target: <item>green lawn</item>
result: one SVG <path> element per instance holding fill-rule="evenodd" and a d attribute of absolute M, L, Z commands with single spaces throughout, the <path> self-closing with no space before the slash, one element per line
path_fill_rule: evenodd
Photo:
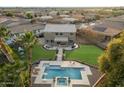
<path fill-rule="evenodd" d="M 51 59 L 51 60 L 55 59 L 55 57 L 56 51 L 50 51 L 46 50 L 42 47 L 40 46 L 42 45 L 38 45 L 38 44 L 34 46 L 32 52 L 32 58 L 33 62 L 34 62 L 40 59 Z"/>
<path fill-rule="evenodd" d="M 80 45 L 80 47 L 72 51 L 65 51 L 65 56 L 66 60 L 79 60 L 79 61 L 87 63 L 93 65 L 97 65 L 97 60 L 100 55 L 103 51 L 97 47 L 92 45 Z"/>

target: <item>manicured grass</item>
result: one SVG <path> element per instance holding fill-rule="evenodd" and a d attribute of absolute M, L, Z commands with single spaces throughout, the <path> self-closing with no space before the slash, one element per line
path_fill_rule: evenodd
<path fill-rule="evenodd" d="M 33 48 L 32 53 L 32 58 L 33 62 L 34 62 L 40 59 L 51 59 L 51 60 L 55 59 L 55 57 L 56 51 L 52 51 L 46 50 L 40 45 L 36 44 Z"/>
<path fill-rule="evenodd" d="M 103 51 L 97 47 L 92 45 L 80 45 L 80 47 L 72 51 L 65 51 L 65 56 L 66 60 L 76 60 L 87 63 L 93 65 L 97 65 L 97 60 L 100 55 Z"/>

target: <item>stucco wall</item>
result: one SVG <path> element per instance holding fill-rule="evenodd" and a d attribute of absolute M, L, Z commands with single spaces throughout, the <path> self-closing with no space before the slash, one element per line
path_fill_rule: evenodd
<path fill-rule="evenodd" d="M 76 42 L 76 33 L 74 32 L 44 32 L 44 37 L 45 43 L 53 46 L 57 44 L 54 42 L 54 43 L 48 42 L 45 41 L 48 40 L 50 40 L 48 41 L 53 40 L 54 41 L 55 37 L 68 37 L 68 40 L 73 40 L 71 41 Z M 58 35 L 55 34 L 58 33 Z M 59 34 L 62 33 L 62 35 Z M 73 33 L 73 35 L 70 34 Z M 68 41 L 67 44 L 69 44 Z"/>

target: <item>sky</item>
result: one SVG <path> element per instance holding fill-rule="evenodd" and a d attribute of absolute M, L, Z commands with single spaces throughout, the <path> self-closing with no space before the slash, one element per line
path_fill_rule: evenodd
<path fill-rule="evenodd" d="M 124 6 L 124 0 L 0 0 L 0 7 L 111 7 Z"/>

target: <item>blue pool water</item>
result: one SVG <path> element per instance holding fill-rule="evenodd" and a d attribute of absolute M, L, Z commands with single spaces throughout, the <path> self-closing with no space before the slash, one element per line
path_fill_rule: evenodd
<path fill-rule="evenodd" d="M 66 86 L 67 85 L 67 81 L 66 78 L 58 78 L 57 85 L 59 85 Z"/>
<path fill-rule="evenodd" d="M 50 65 L 48 66 L 47 64 L 44 72 L 45 73 L 42 78 L 45 79 L 53 79 L 55 77 L 70 77 L 70 79 L 80 79 L 78 80 L 82 79 L 80 71 L 83 69 L 81 68 L 69 68 L 65 67 L 67 68 L 62 68 L 59 66 L 54 65 Z"/>

